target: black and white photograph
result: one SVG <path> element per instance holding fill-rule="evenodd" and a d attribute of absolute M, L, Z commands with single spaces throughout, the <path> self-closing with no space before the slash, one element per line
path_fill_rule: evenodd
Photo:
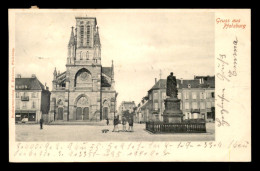
<path fill-rule="evenodd" d="M 215 31 L 246 30 L 246 25 L 229 26 L 225 20 L 213 10 L 143 10 L 139 9 L 97 10 L 42 10 L 38 9 L 33 12 L 27 10 L 12 13 L 14 27 L 11 28 L 14 33 L 9 60 L 13 61 L 12 80 L 14 86 L 12 102 L 14 102 L 9 122 L 14 130 L 14 142 L 19 143 L 80 142 L 85 143 L 98 142 L 102 143 L 115 142 L 138 142 L 179 143 L 178 148 L 182 146 L 182 142 L 195 143 L 202 143 L 196 146 L 207 146 L 207 142 L 216 148 L 222 148 L 222 142 L 216 141 L 217 129 L 227 129 L 235 125 L 229 117 L 235 117 L 229 109 L 231 103 L 237 103 L 234 96 L 236 90 L 233 85 L 233 94 L 226 88 L 216 90 L 218 81 L 220 85 L 227 85 L 232 87 L 231 83 L 239 74 L 238 61 L 226 61 L 234 58 L 224 54 L 225 50 L 219 51 L 221 45 L 225 45 L 218 39 L 220 33 Z M 240 52 L 240 37 L 234 36 L 234 40 L 230 40 L 232 46 L 223 46 L 231 49 L 238 48 L 233 53 Z M 249 145 L 249 140 L 238 143 Z M 231 146 L 237 141 L 231 141 Z"/>

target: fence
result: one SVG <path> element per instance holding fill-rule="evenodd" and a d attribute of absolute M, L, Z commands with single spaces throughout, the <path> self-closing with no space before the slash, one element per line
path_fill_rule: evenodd
<path fill-rule="evenodd" d="M 172 123 L 154 122 L 146 122 L 146 130 L 147 130 L 153 133 L 206 133 L 206 123 Z"/>

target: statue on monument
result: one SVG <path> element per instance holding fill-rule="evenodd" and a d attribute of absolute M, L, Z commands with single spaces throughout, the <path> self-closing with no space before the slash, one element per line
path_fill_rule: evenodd
<path fill-rule="evenodd" d="M 169 76 L 167 78 L 167 86 L 166 95 L 172 98 L 173 97 L 177 98 L 177 94 L 178 92 L 177 87 L 177 83 L 176 78 L 177 77 L 173 76 L 173 72 L 171 72 Z"/>

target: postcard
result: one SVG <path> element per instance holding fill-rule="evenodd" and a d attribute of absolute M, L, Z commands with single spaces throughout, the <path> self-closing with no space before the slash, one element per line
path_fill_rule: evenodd
<path fill-rule="evenodd" d="M 198 161 L 251 162 L 251 154 L 251 13 L 250 9 L 44 9 L 33 8 L 29 9 L 9 9 L 9 122 L 9 162 L 125 162 Z"/>

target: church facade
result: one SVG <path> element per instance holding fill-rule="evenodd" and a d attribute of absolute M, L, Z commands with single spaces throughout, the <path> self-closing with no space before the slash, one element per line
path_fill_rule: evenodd
<path fill-rule="evenodd" d="M 53 75 L 51 97 L 50 121 L 91 121 L 95 122 L 107 119 L 113 119 L 116 108 L 116 96 L 114 74 L 113 60 L 110 68 L 101 66 L 101 46 L 96 17 L 76 17 L 76 25 L 75 29 L 72 27 L 70 38 L 68 45 L 68 52 L 66 66 L 66 71 L 60 73 L 55 69 Z"/>

